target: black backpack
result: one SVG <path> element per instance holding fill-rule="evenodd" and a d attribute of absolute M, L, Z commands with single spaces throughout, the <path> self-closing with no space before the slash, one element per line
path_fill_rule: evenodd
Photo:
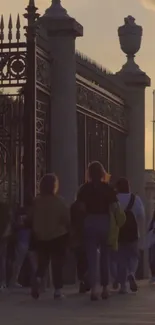
<path fill-rule="evenodd" d="M 125 211 L 126 217 L 126 221 L 124 225 L 120 228 L 119 235 L 119 243 L 130 243 L 135 241 L 138 240 L 138 228 L 135 216 L 133 212 L 132 211 L 133 206 L 135 201 L 135 195 L 133 194 L 131 194 L 130 200 L 127 207 L 126 207 Z"/>

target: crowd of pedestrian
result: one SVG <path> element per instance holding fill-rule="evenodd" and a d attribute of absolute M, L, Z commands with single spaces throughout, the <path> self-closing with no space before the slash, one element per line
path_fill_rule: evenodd
<path fill-rule="evenodd" d="M 101 295 L 101 299 L 107 299 L 109 295 L 109 284 L 112 284 L 114 290 L 118 290 L 119 294 L 125 294 L 130 290 L 137 293 L 138 287 L 136 281 L 136 273 L 139 261 L 139 244 L 140 236 L 139 225 L 145 217 L 144 206 L 139 196 L 134 194 L 130 188 L 128 180 L 121 177 L 113 187 L 107 180 L 107 174 L 104 168 L 100 162 L 94 161 L 88 165 L 87 179 L 76 194 L 76 199 L 69 208 L 62 197 L 59 196 L 59 182 L 58 177 L 54 174 L 48 174 L 43 177 L 40 183 L 40 195 L 32 199 L 26 207 L 22 207 L 18 206 L 14 211 L 10 211 L 8 205 L 2 202 L 0 204 L 0 292 L 17 287 L 20 287 L 19 280 L 22 267 L 25 259 L 29 259 L 29 275 L 31 290 L 31 294 L 34 299 L 38 299 L 42 291 L 46 289 L 46 281 L 49 270 L 49 265 L 51 265 L 52 282 L 54 289 L 54 298 L 59 299 L 63 297 L 63 273 L 66 251 L 69 249 L 74 253 L 79 284 L 79 294 L 90 292 L 90 297 L 92 301 L 97 301 Z M 150 281 L 155 282 L 155 239 L 153 240 L 155 232 L 155 214 L 149 229 L 149 260 L 152 277 Z M 99 282 L 102 289 L 100 294 L 98 283 Z"/>

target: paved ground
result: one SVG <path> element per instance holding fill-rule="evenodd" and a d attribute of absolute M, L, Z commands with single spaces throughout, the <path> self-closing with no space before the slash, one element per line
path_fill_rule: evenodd
<path fill-rule="evenodd" d="M 155 324 L 155 286 L 150 286 L 145 282 L 140 284 L 139 293 L 135 295 L 131 294 L 124 296 L 120 296 L 115 293 L 112 294 L 108 301 L 90 302 L 88 295 L 84 296 L 80 296 L 76 294 L 76 288 L 66 288 L 67 298 L 62 301 L 54 301 L 51 292 L 44 294 L 39 301 L 32 301 L 27 290 L 19 290 L 15 292 L 4 294 L 0 293 L 0 323 L 3 325 L 68 325 L 98 325 L 102 324 L 106 325 L 110 325 L 114 324 L 119 325 L 127 325 L 131 324 L 138 325 L 146 325 Z"/>

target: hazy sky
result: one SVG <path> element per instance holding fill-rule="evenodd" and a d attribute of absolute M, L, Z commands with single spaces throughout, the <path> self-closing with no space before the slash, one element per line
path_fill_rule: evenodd
<path fill-rule="evenodd" d="M 136 60 L 142 70 L 146 72 L 150 76 L 152 80 L 151 88 L 147 89 L 146 96 L 146 166 L 148 168 L 152 168 L 152 92 L 155 87 L 155 5 L 155 0 L 76 0 L 62 0 L 62 5 L 67 9 L 69 14 L 75 17 L 84 27 L 84 37 L 77 41 L 77 48 L 82 52 L 86 54 L 114 72 L 119 71 L 125 60 L 125 55 L 121 52 L 117 34 L 117 28 L 124 23 L 124 17 L 131 15 L 135 17 L 137 24 L 142 25 L 143 29 L 143 39 L 141 49 Z M 6 0 L 0 2 L 0 11 L 7 18 L 10 11 L 15 18 L 17 11 L 22 14 L 24 11 L 24 7 L 28 4 L 28 0 Z M 51 1 L 49 0 L 36 0 L 36 4 L 39 8 L 39 13 L 44 13 L 44 10 L 50 5 Z"/>

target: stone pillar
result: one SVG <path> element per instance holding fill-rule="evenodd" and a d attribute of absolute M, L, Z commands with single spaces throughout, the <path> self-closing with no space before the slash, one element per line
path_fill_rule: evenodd
<path fill-rule="evenodd" d="M 51 171 L 55 172 L 58 175 L 60 183 L 60 193 L 69 204 L 74 200 L 78 185 L 78 168 L 77 145 L 77 128 L 76 105 L 76 69 L 75 38 L 83 35 L 83 27 L 67 14 L 67 12 L 61 5 L 61 0 L 53 0 L 51 7 L 47 9 L 43 17 L 41 17 L 40 21 L 48 33 L 49 44 L 52 62 L 51 73 L 51 94 L 52 98 L 51 103 L 51 163 L 52 161 Z"/>
<path fill-rule="evenodd" d="M 134 58 L 135 54 L 139 51 L 141 43 L 142 33 L 142 27 L 137 25 L 136 25 L 134 17 L 128 16 L 125 20 L 124 26 L 119 27 L 118 32 L 120 43 L 121 48 L 123 52 L 127 55 L 127 62 L 117 74 L 123 81 L 125 83 L 127 91 L 126 92 L 126 102 L 129 107 L 129 134 L 127 140 L 127 176 L 130 182 L 131 190 L 139 195 L 145 204 L 145 88 L 150 86 L 150 78 L 144 72 L 140 70 L 139 66 L 134 62 Z M 144 227 L 145 227 L 144 223 L 141 227 L 141 236 L 143 239 L 140 244 L 140 249 L 143 250 L 144 248 L 144 236 L 145 232 Z"/>

